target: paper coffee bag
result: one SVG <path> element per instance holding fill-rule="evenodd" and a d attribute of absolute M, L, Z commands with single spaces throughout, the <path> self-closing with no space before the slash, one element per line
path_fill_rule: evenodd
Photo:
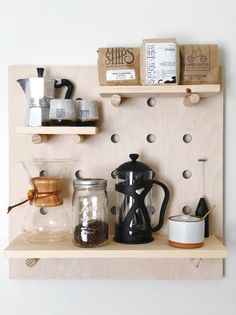
<path fill-rule="evenodd" d="M 110 48 L 98 48 L 98 71 L 99 81 L 100 85 L 140 85 L 140 48 L 118 47 L 112 47 Z"/>
<path fill-rule="evenodd" d="M 148 40 L 143 40 L 140 53 L 140 70 L 141 84 L 144 85 L 175 84 L 179 84 L 179 49 L 175 39 L 146 39 Z"/>
<path fill-rule="evenodd" d="M 217 45 L 180 45 L 181 67 L 181 84 L 215 84 L 219 82 L 219 54 Z"/>

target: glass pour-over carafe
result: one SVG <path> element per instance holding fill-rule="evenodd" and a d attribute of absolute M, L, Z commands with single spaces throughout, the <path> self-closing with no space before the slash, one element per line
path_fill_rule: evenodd
<path fill-rule="evenodd" d="M 70 231 L 70 222 L 69 217 L 63 205 L 63 200 L 61 196 L 61 187 L 63 175 L 68 166 L 69 161 L 65 159 L 34 159 L 30 160 L 25 160 L 21 162 L 29 177 L 33 189 L 28 192 L 28 200 L 30 201 L 30 205 L 25 210 L 25 214 L 23 218 L 23 230 L 25 233 L 28 240 L 32 242 L 53 242 L 62 240 L 67 236 Z"/>
<path fill-rule="evenodd" d="M 152 233 L 160 230 L 163 225 L 165 213 L 169 199 L 169 190 L 165 184 L 155 179 L 155 172 L 146 164 L 136 161 L 140 155 L 136 154 L 130 154 L 131 161 L 124 163 L 114 170 L 111 175 L 116 181 L 115 189 L 117 198 L 116 207 L 115 206 L 116 212 L 115 235 L 114 240 L 121 243 L 136 244 L 151 242 L 153 240 Z M 159 185 L 164 191 L 164 197 L 160 211 L 158 224 L 154 227 L 151 226 L 151 216 L 153 211 L 152 200 L 152 188 L 153 184 Z"/>

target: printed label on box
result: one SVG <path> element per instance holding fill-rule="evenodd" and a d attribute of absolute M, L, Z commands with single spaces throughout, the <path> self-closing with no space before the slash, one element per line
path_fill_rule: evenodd
<path fill-rule="evenodd" d="M 176 83 L 176 43 L 146 43 L 146 84 L 151 84 Z"/>
<path fill-rule="evenodd" d="M 209 71 L 211 67 L 210 58 L 210 47 L 206 45 L 195 45 L 189 46 L 191 45 L 188 45 L 184 46 L 184 53 L 185 59 L 184 70 L 187 71 Z"/>
<path fill-rule="evenodd" d="M 113 81 L 130 80 L 135 80 L 135 70 L 133 69 L 123 69 L 119 70 L 107 70 L 106 73 L 106 80 L 109 81 Z"/>

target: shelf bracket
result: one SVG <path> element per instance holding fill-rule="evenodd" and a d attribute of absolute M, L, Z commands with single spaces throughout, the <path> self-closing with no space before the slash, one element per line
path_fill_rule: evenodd
<path fill-rule="evenodd" d="M 120 106 L 122 99 L 120 95 L 118 94 L 114 94 L 111 96 L 111 100 L 110 100 L 112 105 L 115 106 Z"/>
<path fill-rule="evenodd" d="M 35 134 L 33 135 L 32 136 L 32 143 L 37 144 L 44 143 L 48 142 L 49 138 L 49 136 L 44 134 L 40 135 L 42 134 Z"/>
<path fill-rule="evenodd" d="M 186 95 L 183 100 L 183 104 L 186 106 L 190 106 L 198 104 L 200 102 L 200 98 L 199 94 L 195 93 L 192 93 L 192 92 L 190 88 L 187 88 L 186 91 Z"/>

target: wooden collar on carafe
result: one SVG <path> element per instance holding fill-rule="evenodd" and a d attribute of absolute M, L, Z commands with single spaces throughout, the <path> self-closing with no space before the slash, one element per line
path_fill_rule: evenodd
<path fill-rule="evenodd" d="M 31 178 L 31 181 L 34 187 L 34 189 L 29 190 L 27 194 L 27 199 L 26 199 L 23 201 L 12 206 L 9 206 L 8 209 L 7 213 L 9 213 L 12 209 L 21 205 L 29 201 L 31 205 L 34 200 L 46 198 L 55 195 L 59 195 L 61 191 L 59 190 L 54 191 L 50 192 L 38 192 L 38 191 L 35 185 L 33 180 Z M 39 196 L 42 195 L 44 196 Z"/>

